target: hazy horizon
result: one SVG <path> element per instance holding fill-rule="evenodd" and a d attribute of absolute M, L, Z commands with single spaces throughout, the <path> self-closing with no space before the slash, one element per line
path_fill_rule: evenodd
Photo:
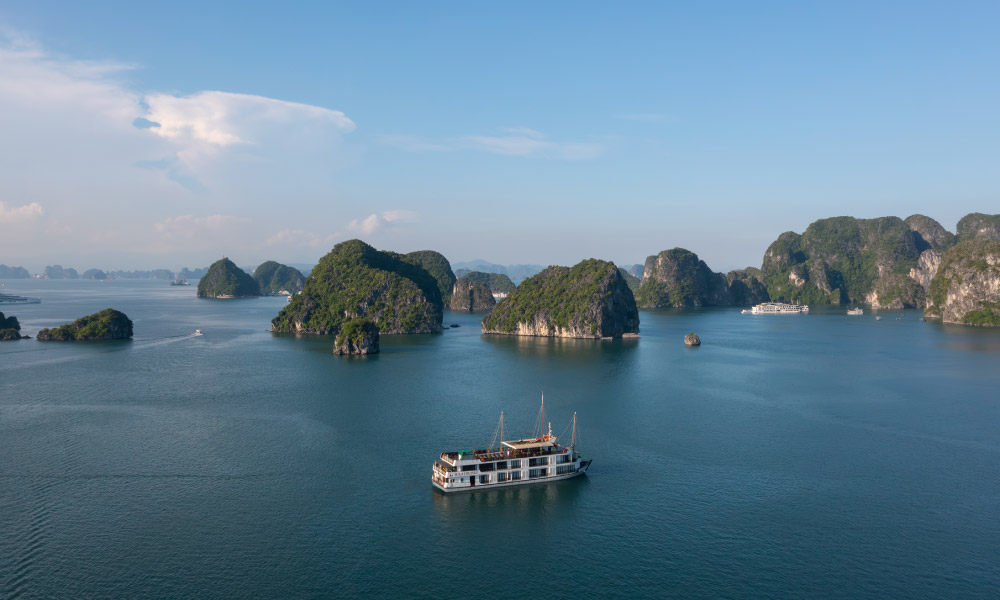
<path fill-rule="evenodd" d="M 432 248 L 457 263 L 481 258 L 498 264 L 573 264 L 591 256 L 630 265 L 673 246 L 694 251 L 716 272 L 759 265 L 767 246 L 784 231 L 802 232 L 814 220 L 841 215 L 864 218 L 926 214 L 952 231 L 967 212 L 997 212 L 1000 185 L 993 174 L 1000 155 L 998 53 L 994 30 L 1000 11 L 996 3 L 875 5 L 860 2 L 823 6 L 607 4 L 539 5 L 301 4 L 277 10 L 176 1 L 168 12 L 153 6 L 57 1 L 0 8 L 0 263 L 39 271 L 47 265 L 133 270 L 206 266 L 225 254 L 242 266 L 266 261 L 313 264 L 339 241 L 359 237 L 377 248 L 405 252 Z"/>

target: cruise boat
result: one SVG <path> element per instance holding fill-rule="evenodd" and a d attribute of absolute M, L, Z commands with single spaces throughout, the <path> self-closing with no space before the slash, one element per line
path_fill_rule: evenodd
<path fill-rule="evenodd" d="M 809 309 L 808 305 L 796 304 L 791 304 L 776 302 L 767 302 L 753 306 L 750 310 L 745 309 L 741 311 L 744 314 L 792 314 L 807 313 Z"/>
<path fill-rule="evenodd" d="M 585 474 L 592 461 L 583 459 L 576 449 L 576 413 L 573 417 L 571 442 L 568 446 L 561 446 L 548 424 L 548 432 L 534 437 L 509 441 L 503 441 L 504 418 L 502 413 L 491 447 L 481 450 L 467 449 L 442 453 L 432 466 L 432 484 L 442 492 L 481 490 L 566 479 Z M 536 434 L 544 421 L 544 400 L 536 427 Z M 492 446 L 499 439 L 501 444 L 497 447 Z"/>
<path fill-rule="evenodd" d="M 32 297 L 25 297 L 7 294 L 0 294 L 0 304 L 34 304 L 41 303 L 41 299 Z"/>
<path fill-rule="evenodd" d="M 859 315 L 863 315 L 863 309 L 859 307 L 856 308 L 847 310 L 847 315 L 854 316 Z"/>

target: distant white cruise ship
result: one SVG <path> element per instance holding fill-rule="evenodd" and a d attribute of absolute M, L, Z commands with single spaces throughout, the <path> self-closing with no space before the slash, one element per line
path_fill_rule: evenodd
<path fill-rule="evenodd" d="M 573 418 L 571 443 L 567 446 L 560 446 L 549 425 L 548 433 L 532 438 L 509 441 L 503 441 L 504 418 L 502 412 L 494 440 L 501 439 L 499 448 L 494 450 L 492 446 L 484 450 L 467 449 L 442 453 L 432 466 L 432 484 L 443 492 L 467 491 L 477 489 L 486 489 L 572 478 L 585 473 L 592 461 L 583 460 L 575 448 L 576 434 L 576 413 Z M 536 427 L 536 433 L 544 421 L 544 400 Z"/>
<path fill-rule="evenodd" d="M 754 306 L 749 310 L 743 309 L 741 314 L 792 314 L 807 313 L 809 309 L 808 305 L 792 304 L 773 302 L 766 302 Z"/>

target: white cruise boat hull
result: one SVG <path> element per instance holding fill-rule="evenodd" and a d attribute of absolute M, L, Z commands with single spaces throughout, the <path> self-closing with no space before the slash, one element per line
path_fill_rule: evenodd
<path fill-rule="evenodd" d="M 587 464 L 575 472 L 564 474 L 538 478 L 497 483 L 492 483 L 471 485 L 467 483 L 463 486 L 461 484 L 445 486 L 440 483 L 437 479 L 432 478 L 432 484 L 438 489 L 446 493 L 469 491 L 484 491 L 497 488 L 544 483 L 563 480 L 573 478 L 585 474 L 590 465 L 590 461 L 581 461 Z"/>

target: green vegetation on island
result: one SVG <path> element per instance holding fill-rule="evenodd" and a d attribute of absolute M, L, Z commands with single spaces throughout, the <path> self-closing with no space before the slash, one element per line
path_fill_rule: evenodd
<path fill-rule="evenodd" d="M 450 309 L 456 311 L 474 312 L 479 311 L 490 311 L 496 303 L 493 293 L 487 285 L 474 277 L 469 278 L 467 274 L 456 281 L 448 304 Z"/>
<path fill-rule="evenodd" d="M 272 331 L 280 332 L 327 334 L 337 333 L 345 322 L 356 317 L 367 317 L 375 323 L 379 331 L 384 334 L 441 332 L 443 305 L 438 283 L 427 270 L 404 260 L 400 254 L 378 250 L 359 240 L 350 240 L 336 245 L 312 270 L 301 293 L 293 297 L 272 321 Z"/>
<path fill-rule="evenodd" d="M 892 275 L 906 276 L 917 267 L 921 251 L 917 244 L 917 238 L 906 222 L 897 217 L 883 217 L 872 219 L 858 219 L 851 217 L 836 217 L 819 220 L 811 224 L 802 235 L 791 232 L 783 233 L 765 252 L 762 268 L 762 277 L 771 299 L 809 303 L 843 303 L 872 301 L 874 291 L 900 295 L 874 298 L 880 305 L 902 307 L 920 307 L 923 303 L 913 286 L 901 285 L 902 279 Z"/>
<path fill-rule="evenodd" d="M 447 303 L 456 281 L 456 276 L 452 271 L 450 263 L 441 253 L 430 250 L 422 250 L 408 253 L 402 256 L 402 260 L 409 263 L 423 268 L 435 279 L 443 302 Z"/>
<path fill-rule="evenodd" d="M 108 274 L 101 270 L 96 268 L 85 271 L 81 277 L 82 279 L 99 280 L 104 280 L 108 279 Z"/>
<path fill-rule="evenodd" d="M 256 280 L 230 260 L 224 257 L 210 266 L 207 273 L 200 279 L 197 291 L 197 296 L 207 298 L 232 298 L 255 297 L 260 295 L 260 288 Z"/>
<path fill-rule="evenodd" d="M 638 333 L 639 321 L 635 300 L 631 291 L 614 263 L 595 259 L 588 259 L 572 267 L 552 266 L 525 280 L 493 309 L 483 320 L 481 328 L 484 333 L 587 338 L 609 338 Z"/>
<path fill-rule="evenodd" d="M 958 239 L 962 241 L 978 238 L 988 239 L 996 241 L 1000 241 L 1000 214 L 991 215 L 980 213 L 970 213 L 962 218 L 958 223 L 956 228 Z"/>
<path fill-rule="evenodd" d="M 253 278 L 258 284 L 260 292 L 266 294 L 276 294 L 280 292 L 287 292 L 294 295 L 304 288 L 305 277 L 298 269 L 272 261 L 268 261 L 258 266 L 253 274 Z"/>
<path fill-rule="evenodd" d="M 20 334 L 21 327 L 16 317 L 14 316 L 5 317 L 4 313 L 0 311 L 0 341 L 18 340 L 24 338 Z"/>
<path fill-rule="evenodd" d="M 620 267 L 619 266 L 619 270 L 626 283 L 635 295 L 638 291 L 640 286 L 641 280 L 630 272 L 624 268 Z"/>
<path fill-rule="evenodd" d="M 10 267 L 0 263 L 0 279 L 25 279 L 31 277 L 30 273 L 22 267 Z"/>
<path fill-rule="evenodd" d="M 638 306 L 648 308 L 718 306 L 727 306 L 735 304 L 726 276 L 712 271 L 694 252 L 680 248 L 675 248 L 647 258 L 643 268 L 643 278 L 636 299 Z M 733 278 L 742 289 L 747 287 L 745 282 L 746 274 L 737 276 L 738 272 L 733 272 Z M 742 292 L 741 299 L 747 294 Z"/>
<path fill-rule="evenodd" d="M 508 275 L 500 273 L 473 271 L 463 274 L 459 279 L 469 284 L 478 283 L 485 285 L 493 294 L 512 292 L 516 287 Z"/>
<path fill-rule="evenodd" d="M 43 274 L 43 279 L 75 279 L 79 278 L 78 272 L 72 268 L 65 268 L 60 265 L 45 266 Z"/>
<path fill-rule="evenodd" d="M 361 355 L 374 354 L 380 352 L 379 341 L 379 331 L 375 323 L 367 318 L 359 317 L 348 320 L 344 323 L 336 337 L 333 352 L 339 355 Z"/>
<path fill-rule="evenodd" d="M 113 309 L 109 308 L 81 318 L 71 323 L 50 329 L 42 329 L 37 335 L 37 339 L 41 341 L 69 341 L 130 339 L 133 334 L 133 323 L 125 314 Z"/>

